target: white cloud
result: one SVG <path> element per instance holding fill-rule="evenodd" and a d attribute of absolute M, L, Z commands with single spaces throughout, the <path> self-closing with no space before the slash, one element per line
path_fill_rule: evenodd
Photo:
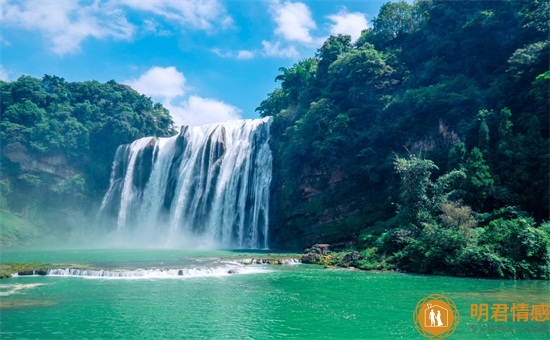
<path fill-rule="evenodd" d="M 0 36 L 0 45 L 4 45 L 4 46 L 8 47 L 12 45 L 12 43 L 4 38 L 5 37 Z M 0 16 L 0 20 L 1 22 L 1 18 Z"/>
<path fill-rule="evenodd" d="M 226 28 L 233 24 L 233 19 L 226 14 L 225 8 L 218 0 L 208 0 L 192 1 L 172 0 L 140 1 L 132 0 L 119 0 L 118 2 L 126 6 L 134 9 L 152 13 L 180 23 L 181 25 L 209 31 L 219 27 Z"/>
<path fill-rule="evenodd" d="M 269 57 L 299 58 L 301 54 L 306 50 L 309 54 L 311 49 L 320 47 L 328 37 L 317 34 L 314 34 L 317 28 L 316 23 L 308 6 L 302 2 L 293 2 L 290 0 L 272 0 L 270 4 L 270 11 L 276 26 L 274 31 L 275 39 L 267 40 L 262 40 L 263 50 L 263 55 Z M 343 34 L 350 35 L 354 41 L 360 37 L 362 31 L 369 27 L 365 14 L 360 12 L 348 12 L 346 8 L 342 8 L 338 13 L 326 16 L 332 22 L 328 26 L 331 35 Z"/>
<path fill-rule="evenodd" d="M 8 72 L 4 69 L 3 65 L 0 65 L 0 80 L 5 81 L 9 81 L 9 79 Z"/>
<path fill-rule="evenodd" d="M 243 59 L 250 59 L 254 57 L 255 56 L 254 52 L 247 50 L 240 50 L 239 52 L 238 50 L 237 59 L 245 60 Z"/>
<path fill-rule="evenodd" d="M 142 28 L 143 32 L 148 33 L 149 33 L 160 36 L 168 36 L 172 35 L 172 32 L 168 30 L 161 28 L 163 27 L 156 22 L 157 21 L 151 20 L 144 20 L 143 23 Z"/>
<path fill-rule="evenodd" d="M 240 50 L 236 52 L 229 51 L 225 52 L 218 48 L 214 48 L 210 50 L 210 51 L 222 58 L 235 58 L 240 60 L 244 60 L 253 58 L 256 54 L 252 51 L 248 50 Z"/>
<path fill-rule="evenodd" d="M 271 0 L 270 5 L 270 11 L 273 21 L 277 24 L 274 33 L 275 39 L 265 40 L 262 41 L 263 50 L 262 55 L 268 57 L 299 58 L 302 52 L 310 53 L 312 49 L 315 49 L 321 46 L 326 38 L 315 37 L 312 32 L 317 29 L 316 23 L 308 6 L 302 2 L 298 2 L 275 0 Z"/>
<path fill-rule="evenodd" d="M 154 66 L 147 71 L 138 78 L 133 80 L 123 82 L 142 94 L 164 100 L 170 100 L 176 97 L 181 96 L 185 93 L 185 84 L 186 80 L 184 74 L 180 72 L 173 66 L 167 67 L 165 68 Z"/>
<path fill-rule="evenodd" d="M 51 50 L 55 53 L 61 55 L 78 52 L 83 41 L 88 38 L 103 39 L 109 38 L 123 40 L 129 40 L 135 35 L 137 25 L 143 26 L 143 31 L 152 32 L 158 35 L 167 35 L 171 32 L 160 28 L 151 18 L 159 17 L 176 22 L 183 26 L 210 32 L 216 29 L 229 27 L 233 25 L 233 19 L 227 15 L 225 7 L 217 0 L 182 1 L 178 0 L 98 0 L 91 1 L 73 0 L 53 0 L 49 1 L 39 0 L 1 0 L 0 19 L 4 27 L 15 27 L 38 32 L 51 43 Z M 149 18 L 140 23 L 133 24 L 128 21 L 126 10 L 131 9 L 150 13 Z"/>
<path fill-rule="evenodd" d="M 221 122 L 238 119 L 242 119 L 241 114 L 242 110 L 224 102 L 193 95 L 178 104 L 170 103 L 164 103 L 165 107 L 169 110 L 177 126 L 186 125 L 196 126 L 201 125 Z"/>
<path fill-rule="evenodd" d="M 275 33 L 283 37 L 285 40 L 303 43 L 311 43 L 313 39 L 309 31 L 316 28 L 316 24 L 308 7 L 303 3 L 286 1 L 282 3 L 278 1 L 276 1 L 271 4 L 271 11 L 273 15 L 273 18 L 277 25 Z"/>
<path fill-rule="evenodd" d="M 281 47 L 281 43 L 278 41 L 274 43 L 264 40 L 262 42 L 264 55 L 269 56 L 281 57 L 290 58 L 295 58 L 299 56 L 299 52 L 294 45 L 292 45 L 285 47 Z"/>
<path fill-rule="evenodd" d="M 221 122 L 229 120 L 240 119 L 242 111 L 238 108 L 229 104 L 213 99 L 205 98 L 195 95 L 185 98 L 187 88 L 185 75 L 172 66 L 165 68 L 154 66 L 134 80 L 125 81 L 124 83 L 130 86 L 140 93 L 151 97 L 156 101 L 161 102 L 170 112 L 176 126 L 187 125 L 193 126 Z"/>
<path fill-rule="evenodd" d="M 57 54 L 62 55 L 78 51 L 83 40 L 90 37 L 99 38 L 127 39 L 131 38 L 134 32 L 134 26 L 127 21 L 121 10 L 108 5 L 100 6 L 99 0 L 87 5 L 83 5 L 71 0 L 44 1 L 32 0 L 13 2 L 8 0 L 3 3 L 1 11 L 2 25 L 17 27 L 29 30 L 36 30 L 53 43 L 51 49 Z"/>
<path fill-rule="evenodd" d="M 355 42 L 360 36 L 362 30 L 367 29 L 369 25 L 367 20 L 365 14 L 358 12 L 349 12 L 348 13 L 346 9 L 342 9 L 341 11 L 328 17 L 333 23 L 330 28 L 331 35 L 343 34 L 350 35 Z"/>
<path fill-rule="evenodd" d="M 220 57 L 225 58 L 231 58 L 235 55 L 230 51 L 225 52 L 218 48 L 211 48 L 213 49 L 209 50 Z"/>

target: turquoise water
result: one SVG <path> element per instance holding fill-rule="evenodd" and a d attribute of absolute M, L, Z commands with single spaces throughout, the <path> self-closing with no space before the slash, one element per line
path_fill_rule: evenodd
<path fill-rule="evenodd" d="M 59 264 L 79 265 L 91 272 L 100 268 L 110 273 L 130 273 L 137 274 L 124 277 L 78 276 L 48 276 L 14 277 L 0 281 L 0 338 L 79 338 L 159 338 L 258 339 L 283 338 L 306 339 L 421 339 L 411 319 L 418 300 L 430 294 L 442 294 L 454 299 L 462 318 L 452 339 L 545 339 L 550 333 L 550 322 L 505 323 L 481 322 L 469 317 L 471 303 L 526 303 L 530 304 L 549 303 L 549 281 L 516 281 L 471 279 L 361 271 L 345 269 L 328 269 L 313 265 L 244 265 L 234 261 L 257 257 L 268 257 L 267 253 L 219 251 L 127 250 L 88 250 L 2 251 L 1 262 L 38 261 Z M 169 275 L 171 269 L 183 269 L 183 275 Z"/>

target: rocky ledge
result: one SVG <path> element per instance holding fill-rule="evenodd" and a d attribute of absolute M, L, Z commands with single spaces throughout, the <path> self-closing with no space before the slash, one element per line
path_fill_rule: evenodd
<path fill-rule="evenodd" d="M 287 265 L 298 264 L 302 262 L 299 258 L 287 257 L 276 257 L 274 258 L 250 258 L 238 259 L 236 262 L 243 264 L 258 264 L 279 265 Z"/>
<path fill-rule="evenodd" d="M 316 244 L 304 250 L 304 253 L 301 258 L 301 263 L 308 264 L 319 264 L 328 267 L 333 266 L 349 268 L 356 268 L 366 270 L 393 270 L 384 261 L 379 259 L 376 255 L 368 251 L 359 252 L 353 243 L 338 243 L 334 244 Z"/>
<path fill-rule="evenodd" d="M 40 275 L 42 276 L 47 275 L 48 270 L 52 267 L 48 264 L 34 263 L 11 263 L 9 264 L 0 264 L 0 278 L 7 278 L 11 277 L 15 274 L 19 276 Z"/>

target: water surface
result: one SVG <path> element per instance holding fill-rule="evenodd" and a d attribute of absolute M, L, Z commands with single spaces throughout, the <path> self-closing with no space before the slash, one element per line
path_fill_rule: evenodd
<path fill-rule="evenodd" d="M 521 303 L 536 304 L 549 301 L 549 282 L 471 279 L 338 269 L 328 269 L 314 265 L 243 265 L 238 261 L 249 258 L 270 257 L 268 252 L 257 253 L 224 251 L 136 250 L 104 250 L 81 250 L 1 251 L 1 262 L 34 261 L 76 265 L 85 268 L 134 273 L 139 271 L 164 272 L 174 269 L 185 269 L 185 275 L 107 277 L 91 276 L 46 276 L 16 277 L 0 281 L 0 338 L 243 338 L 266 339 L 272 338 L 371 339 L 422 339 L 412 323 L 412 314 L 418 301 L 425 296 L 436 293 L 446 295 L 455 301 L 461 315 L 461 321 L 451 339 L 545 339 L 550 333 L 549 322 L 508 323 L 480 322 L 469 317 L 470 303 Z"/>

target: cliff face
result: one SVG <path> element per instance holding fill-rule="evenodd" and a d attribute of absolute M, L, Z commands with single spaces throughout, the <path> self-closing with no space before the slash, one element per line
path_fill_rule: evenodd
<path fill-rule="evenodd" d="M 366 227 L 382 214 L 387 212 L 387 205 L 383 206 L 384 200 L 380 200 L 380 188 L 376 185 L 369 188 L 361 187 L 355 178 L 339 167 L 335 167 L 326 171 L 313 170 L 302 166 L 300 174 L 296 176 L 282 169 L 274 169 L 274 178 L 272 188 L 272 212 L 270 234 L 270 247 L 279 248 L 302 249 L 315 243 L 325 243 L 354 242 L 362 229 Z"/>
<path fill-rule="evenodd" d="M 69 165 L 65 156 L 61 154 L 46 155 L 46 156 L 31 154 L 26 147 L 18 143 L 7 145 L 2 151 L 3 155 L 10 161 L 19 165 L 21 171 L 47 175 L 66 179 L 76 175 L 78 172 L 76 169 Z"/>
<path fill-rule="evenodd" d="M 20 143 L 12 143 L 2 147 L 0 154 L 1 169 L 0 188 L 0 208 L 2 215 L 10 217 L 2 220 L 2 229 L 7 231 L 0 238 L 0 244 L 7 246 L 21 245 L 35 242 L 39 239 L 53 242 L 66 239 L 73 231 L 90 223 L 87 215 L 93 209 L 94 203 L 85 195 L 87 184 L 82 171 L 69 162 L 65 155 L 58 153 L 41 154 Z"/>

